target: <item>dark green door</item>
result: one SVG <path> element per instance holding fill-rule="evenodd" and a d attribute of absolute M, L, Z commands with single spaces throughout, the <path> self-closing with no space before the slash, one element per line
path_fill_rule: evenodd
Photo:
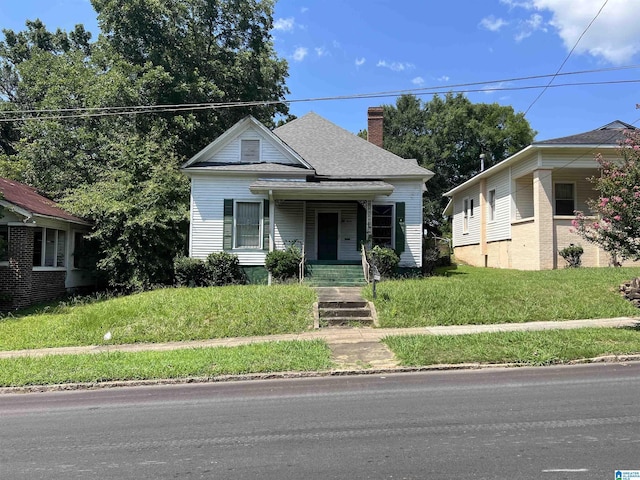
<path fill-rule="evenodd" d="M 337 212 L 318 212 L 318 260 L 338 260 L 338 237 L 339 215 Z"/>

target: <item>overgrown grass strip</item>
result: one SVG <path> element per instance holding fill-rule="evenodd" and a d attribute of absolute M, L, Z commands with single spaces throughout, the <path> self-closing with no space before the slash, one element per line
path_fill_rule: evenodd
<path fill-rule="evenodd" d="M 503 332 L 447 336 L 416 335 L 387 337 L 383 341 L 394 353 L 404 366 L 422 366 L 438 364 L 479 363 L 517 363 L 529 365 L 547 365 L 606 355 L 624 355 L 640 353 L 640 328 L 583 328 L 574 330 L 559 330 L 516 332 Z"/>
<path fill-rule="evenodd" d="M 162 342 L 245 336 L 253 336 L 300 332 L 305 330 L 313 323 L 312 306 L 317 296 L 311 288 L 297 285 L 275 285 L 271 286 L 237 286 L 202 288 L 168 288 L 80 305 L 57 305 L 14 318 L 10 317 L 0 320 L 0 350 L 10 350 L 67 346 L 100 345 L 106 343 L 103 339 L 105 333 L 111 332 L 110 344 L 121 344 L 145 342 Z"/>
<path fill-rule="evenodd" d="M 562 269 L 550 271 L 520 271 L 460 266 L 455 269 L 441 270 L 439 275 L 422 279 L 385 281 L 378 284 L 375 303 L 381 327 L 412 327 L 444 325 L 515 323 L 549 320 L 567 320 L 640 315 L 640 311 L 618 293 L 619 285 L 625 281 L 640 275 L 640 268 L 592 268 Z M 372 299 L 372 292 L 370 287 L 364 291 L 367 298 Z"/>
<path fill-rule="evenodd" d="M 148 351 L 132 353 L 116 352 L 76 355 L 53 355 L 41 357 L 23 357 L 0 360 L 0 386 L 14 386 L 45 385 L 84 382 L 98 382 L 132 380 L 167 379 L 198 377 L 213 377 L 221 375 L 293 371 L 312 371 L 325 370 L 333 367 L 330 350 L 323 340 L 262 343 L 233 347 L 204 348 L 168 351 Z"/>

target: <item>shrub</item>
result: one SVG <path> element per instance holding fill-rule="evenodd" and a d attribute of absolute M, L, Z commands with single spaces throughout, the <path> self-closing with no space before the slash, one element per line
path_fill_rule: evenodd
<path fill-rule="evenodd" d="M 369 263 L 377 268 L 381 276 L 388 278 L 392 277 L 396 271 L 400 259 L 393 249 L 384 247 L 374 246 L 369 252 L 369 257 L 368 259 Z"/>
<path fill-rule="evenodd" d="M 583 248 L 578 245 L 570 244 L 569 246 L 559 251 L 559 255 L 568 263 L 567 268 L 576 268 L 581 266 L 581 257 L 584 252 Z"/>
<path fill-rule="evenodd" d="M 210 281 L 210 285 L 219 286 L 234 284 L 242 284 L 246 283 L 246 278 L 243 271 L 240 266 L 239 261 L 237 256 L 224 252 L 217 252 L 209 255 L 205 263 L 208 271 Z"/>
<path fill-rule="evenodd" d="M 201 259 L 180 256 L 174 260 L 174 272 L 175 284 L 178 286 L 186 286 L 193 287 L 206 286 L 210 284 L 209 273 L 205 264 Z"/>
<path fill-rule="evenodd" d="M 274 279 L 281 281 L 297 277 L 299 265 L 302 259 L 302 256 L 299 248 L 294 245 L 290 245 L 284 250 L 275 250 L 268 253 L 265 259 L 265 266 Z"/>

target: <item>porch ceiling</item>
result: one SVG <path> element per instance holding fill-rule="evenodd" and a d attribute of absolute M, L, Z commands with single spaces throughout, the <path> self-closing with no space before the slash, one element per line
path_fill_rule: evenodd
<path fill-rule="evenodd" d="M 375 197 L 382 195 L 387 196 L 394 192 L 394 186 L 382 181 L 328 181 L 310 182 L 292 181 L 258 180 L 250 185 L 250 192 L 255 193 L 264 193 L 271 194 L 274 199 L 282 199 L 289 200 L 293 199 L 306 200 L 371 200 Z"/>

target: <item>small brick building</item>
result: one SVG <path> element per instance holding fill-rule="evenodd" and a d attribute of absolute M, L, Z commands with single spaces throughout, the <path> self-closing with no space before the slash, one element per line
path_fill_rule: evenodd
<path fill-rule="evenodd" d="M 35 189 L 16 181 L 0 178 L 0 204 L 2 208 L 0 222 L 0 310 L 5 311 L 19 309 L 36 303 L 61 298 L 65 293 L 94 284 L 90 272 L 79 268 L 79 260 L 77 253 L 84 241 L 84 237 L 90 230 L 92 224 L 82 219 L 71 215 L 54 202 L 37 193 Z"/>

